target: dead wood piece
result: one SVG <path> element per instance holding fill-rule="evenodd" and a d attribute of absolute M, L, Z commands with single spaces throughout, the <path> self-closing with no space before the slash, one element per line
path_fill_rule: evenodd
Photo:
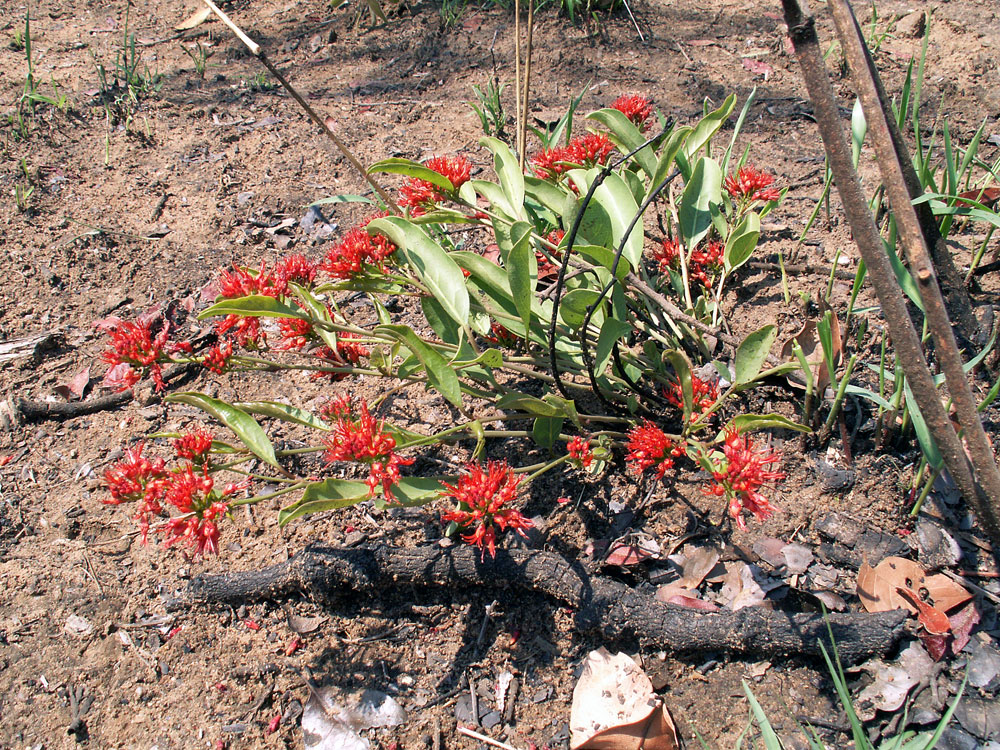
<path fill-rule="evenodd" d="M 49 419 L 63 419 L 86 415 L 113 408 L 130 402 L 133 397 L 132 390 L 110 394 L 105 396 L 84 401 L 70 402 L 39 402 L 18 398 L 16 403 L 17 409 L 23 419 L 27 421 L 39 421 Z"/>
<path fill-rule="evenodd" d="M 591 577 L 581 564 L 548 552 L 525 550 L 498 551 L 496 559 L 481 559 L 479 551 L 470 547 L 405 549 L 379 545 L 350 549 L 311 545 L 288 561 L 261 570 L 194 577 L 182 598 L 168 602 L 168 609 L 179 609 L 198 603 L 216 603 L 279 598 L 298 591 L 324 597 L 343 589 L 379 595 L 386 586 L 401 585 L 456 587 L 498 586 L 540 592 L 573 607 L 577 632 L 596 633 L 609 640 L 637 640 L 645 646 L 682 653 L 715 650 L 772 657 L 797 654 L 819 657 L 821 640 L 827 638 L 827 623 L 818 614 L 793 614 L 753 607 L 727 613 L 708 613 L 662 604 L 651 596 L 612 579 Z M 870 614 L 830 614 L 829 619 L 842 659 L 853 664 L 891 649 L 903 632 L 905 611 Z"/>

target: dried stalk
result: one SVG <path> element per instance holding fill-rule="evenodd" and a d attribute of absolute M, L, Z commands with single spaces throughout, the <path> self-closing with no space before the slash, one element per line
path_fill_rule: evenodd
<path fill-rule="evenodd" d="M 819 46 L 813 17 L 804 13 L 797 0 L 782 0 L 785 19 L 813 106 L 816 119 L 827 153 L 838 190 L 857 245 L 865 262 L 902 364 L 920 410 L 942 455 L 945 464 L 963 495 L 980 513 L 980 518 L 995 547 L 1000 551 L 1000 524 L 992 511 L 992 500 L 979 485 L 958 436 L 948 420 L 923 353 L 920 339 L 908 314 L 903 295 L 889 262 L 852 162 L 851 151 L 839 117 L 838 109 Z"/>
<path fill-rule="evenodd" d="M 854 15 L 846 0 L 829 0 L 828 4 L 864 111 L 888 200 L 895 216 L 900 239 L 917 280 L 929 327 L 935 342 L 936 359 L 944 373 L 977 480 L 991 501 L 981 507 L 976 503 L 977 514 L 990 518 L 986 524 L 1000 530 L 1000 474 L 978 412 L 976 400 L 969 385 L 950 318 L 935 272 L 936 259 L 932 262 L 925 241 L 925 231 L 911 200 L 915 197 L 908 186 L 903 162 L 912 170 L 912 164 L 899 139 L 893 137 L 895 122 L 886 109 L 884 92 Z M 948 284 L 949 298 L 953 298 L 955 288 L 965 291 L 960 282 Z"/>
<path fill-rule="evenodd" d="M 402 213 L 395 201 L 367 171 L 346 145 L 333 131 L 330 125 L 330 118 L 323 118 L 312 108 L 269 59 L 259 45 L 251 39 L 211 0 L 203 0 L 216 15 L 239 39 L 247 48 L 267 69 L 306 112 L 348 160 L 354 168 L 368 183 L 394 213 Z"/>
<path fill-rule="evenodd" d="M 514 144 L 516 148 L 521 141 L 521 99 L 522 95 L 521 72 L 521 40 L 520 21 L 521 17 L 520 6 L 520 0 L 515 0 L 514 48 L 515 52 L 515 137 Z M 524 153 L 519 153 L 519 165 L 522 172 L 524 168 Z"/>
<path fill-rule="evenodd" d="M 534 13 L 534 0 L 528 0 L 527 34 L 524 67 L 524 78 L 523 89 L 522 102 L 520 110 L 521 120 L 519 131 L 520 139 L 517 146 L 521 171 L 523 171 L 526 159 L 526 151 L 527 129 L 529 96 L 530 88 L 533 33 Z"/>

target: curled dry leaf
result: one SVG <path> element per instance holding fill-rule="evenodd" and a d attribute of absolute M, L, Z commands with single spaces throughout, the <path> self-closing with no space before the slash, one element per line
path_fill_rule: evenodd
<path fill-rule="evenodd" d="M 590 653 L 584 663 L 583 671 L 574 690 L 570 721 L 571 731 L 570 750 L 677 750 L 679 746 L 675 727 L 660 699 L 655 695 L 651 680 L 628 655 L 620 653 L 613 655 L 602 648 Z"/>
<path fill-rule="evenodd" d="M 873 612 L 906 609 L 918 616 L 921 610 L 897 589 L 909 589 L 917 595 L 922 602 L 933 607 L 944 614 L 968 601 L 973 597 L 967 590 L 943 574 L 927 575 L 920 565 L 908 559 L 897 557 L 887 557 L 874 568 L 866 564 L 862 565 L 857 578 L 857 593 L 866 611 Z"/>
<path fill-rule="evenodd" d="M 815 320 L 807 320 L 800 331 L 784 342 L 781 349 L 781 360 L 788 362 L 798 362 L 792 348 L 797 341 L 813 373 L 814 383 L 814 392 L 822 393 L 830 383 L 830 377 L 825 362 L 823 349 L 821 344 Z M 831 318 L 831 335 L 834 352 L 834 365 L 838 367 L 842 359 L 842 337 L 838 319 L 835 313 Z M 789 386 L 805 391 L 806 385 L 803 373 L 799 371 L 794 371 L 786 376 Z M 821 316 L 830 306 L 820 305 Z"/>
<path fill-rule="evenodd" d="M 717 564 L 719 559 L 719 552 L 714 548 L 706 546 L 686 549 L 678 561 L 681 566 L 682 572 L 681 578 L 677 580 L 659 587 L 655 595 L 657 599 L 666 603 L 679 603 L 671 601 L 674 597 L 678 596 L 689 599 L 692 592 L 696 590 Z M 675 557 L 671 556 L 670 560 L 675 561 Z"/>

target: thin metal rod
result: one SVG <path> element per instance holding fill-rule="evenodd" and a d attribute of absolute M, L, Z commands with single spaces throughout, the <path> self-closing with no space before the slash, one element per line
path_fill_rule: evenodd
<path fill-rule="evenodd" d="M 349 161 L 357 172 L 362 176 L 394 213 L 402 213 L 395 201 L 367 171 L 346 145 L 333 131 L 331 126 L 332 118 L 323 118 L 312 108 L 269 59 L 260 46 L 252 40 L 211 0 L 203 0 L 206 4 L 281 84 Z"/>
<path fill-rule="evenodd" d="M 945 412 L 922 350 L 921 342 L 907 311 L 902 292 L 889 262 L 852 162 L 852 156 L 840 118 L 838 108 L 821 53 L 813 17 L 804 13 L 797 0 L 782 0 L 785 19 L 813 106 L 817 124 L 824 143 L 837 187 L 856 243 L 865 262 L 914 397 L 952 477 L 965 498 L 977 507 L 990 503 L 975 479 L 972 467 Z M 1000 529 L 989 514 L 981 518 L 991 538 L 1000 549 Z"/>

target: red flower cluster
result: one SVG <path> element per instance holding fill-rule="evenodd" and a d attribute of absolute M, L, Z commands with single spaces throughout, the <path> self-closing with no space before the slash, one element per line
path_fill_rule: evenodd
<path fill-rule="evenodd" d="M 571 459 L 583 469 L 589 468 L 593 460 L 593 455 L 588 440 L 580 436 L 576 436 L 567 443 L 567 452 Z"/>
<path fill-rule="evenodd" d="M 521 340 L 518 336 L 500 323 L 492 320 L 491 325 L 490 334 L 484 337 L 485 340 L 492 344 L 509 348 L 517 346 Z"/>
<path fill-rule="evenodd" d="M 648 119 L 652 116 L 653 111 L 653 106 L 651 101 L 646 97 L 639 95 L 622 95 L 611 104 L 612 108 L 616 109 L 626 116 L 642 132 L 646 131 Z"/>
<path fill-rule="evenodd" d="M 107 504 L 117 505 L 123 502 L 136 502 L 138 507 L 135 517 L 140 529 L 142 541 L 146 542 L 152 519 L 164 515 L 164 504 L 173 506 L 180 514 L 167 519 L 157 530 L 166 533 L 165 545 L 169 546 L 184 538 L 195 550 L 195 554 L 217 553 L 219 534 L 217 519 L 228 511 L 228 498 L 237 491 L 246 487 L 245 483 L 228 485 L 220 492 L 214 488 L 214 481 L 204 460 L 211 445 L 211 434 L 203 430 L 197 430 L 174 441 L 177 457 L 195 461 L 199 466 L 190 463 L 168 472 L 162 459 L 151 460 L 143 456 L 144 444 L 140 443 L 134 448 L 126 450 L 124 460 L 107 471 L 103 479 L 111 494 Z"/>
<path fill-rule="evenodd" d="M 640 425 L 634 426 L 628 433 L 628 439 L 626 460 L 632 472 L 638 475 L 651 468 L 656 469 L 656 479 L 662 479 L 675 463 L 672 459 L 686 454 L 686 447 L 684 443 L 675 444 L 671 438 L 652 422 L 646 420 Z"/>
<path fill-rule="evenodd" d="M 689 278 L 695 280 L 705 289 L 711 289 L 713 278 L 721 271 L 723 266 L 724 246 L 719 242 L 711 241 L 703 249 L 693 250 L 688 260 L 688 272 Z M 666 239 L 653 252 L 654 259 L 658 261 L 661 272 L 665 272 L 669 269 L 680 270 L 680 245 L 676 240 Z"/>
<path fill-rule="evenodd" d="M 164 545 L 168 547 L 183 540 L 195 548 L 195 556 L 207 553 L 218 554 L 219 529 L 216 520 L 228 513 L 229 506 L 228 497 L 246 487 L 246 483 L 230 483 L 220 493 L 214 489 L 214 479 L 204 466 L 199 473 L 193 465 L 187 465 L 177 471 L 168 479 L 166 501 L 175 507 L 181 515 L 169 517 L 162 527 L 166 537 Z"/>
<path fill-rule="evenodd" d="M 361 401 L 357 420 L 352 419 L 350 398 L 340 401 L 336 413 L 336 422 L 331 436 L 324 441 L 328 449 L 324 452 L 324 459 L 328 464 L 337 461 L 359 461 L 369 465 L 368 487 L 370 495 L 374 495 L 377 486 L 381 484 L 386 501 L 393 501 L 392 486 L 399 482 L 400 476 L 399 467 L 412 464 L 415 460 L 401 458 L 395 452 L 396 440 L 383 430 L 383 424 L 371 415 L 366 401 Z"/>
<path fill-rule="evenodd" d="M 233 343 L 228 339 L 224 339 L 207 349 L 201 364 L 207 369 L 220 375 L 224 372 L 233 353 Z"/>
<path fill-rule="evenodd" d="M 282 350 L 293 350 L 300 351 L 306 348 L 310 342 L 318 339 L 310 321 L 299 318 L 279 318 L 278 325 L 281 341 L 275 348 Z"/>
<path fill-rule="evenodd" d="M 696 375 L 692 374 L 692 387 L 693 397 L 692 420 L 710 410 L 719 397 L 719 390 L 717 381 L 712 380 L 706 381 Z M 664 391 L 664 395 L 668 402 L 681 409 L 684 408 L 683 391 L 679 381 L 675 380 L 668 384 Z"/>
<path fill-rule="evenodd" d="M 193 431 L 182 435 L 173 441 L 174 450 L 177 457 L 197 463 L 204 463 L 208 453 L 212 447 L 213 435 L 209 430 L 198 428 Z"/>
<path fill-rule="evenodd" d="M 740 529 L 745 530 L 746 525 L 742 515 L 743 510 L 750 511 L 759 520 L 763 521 L 777 509 L 758 490 L 767 482 L 783 479 L 786 475 L 779 471 L 770 470 L 765 467 L 780 461 L 778 454 L 761 452 L 746 436 L 740 434 L 736 428 L 727 430 L 723 451 L 726 461 L 725 469 L 712 472 L 713 482 L 708 491 L 715 496 L 726 496 L 729 502 L 728 511 Z"/>
<path fill-rule="evenodd" d="M 414 177 L 409 178 L 405 184 L 400 188 L 401 198 L 399 202 L 400 206 L 411 209 L 411 215 L 421 215 L 438 203 L 457 193 L 460 187 L 471 178 L 471 164 L 465 157 L 459 156 L 452 157 L 436 156 L 425 162 L 425 166 L 447 178 L 453 186 L 453 190 L 450 194 L 442 188 L 430 182 Z"/>
<path fill-rule="evenodd" d="M 541 281 L 553 278 L 557 276 L 559 271 L 559 265 L 553 262 L 543 253 L 539 250 L 535 251 L 537 263 L 537 278 Z M 556 229 L 547 234 L 546 239 L 558 248 L 566 234 L 564 230 L 560 229 Z M 554 257 L 557 262 L 562 259 L 562 251 L 558 249 L 550 250 L 550 255 Z"/>
<path fill-rule="evenodd" d="M 773 176 L 756 169 L 752 166 L 748 165 L 740 167 L 736 175 L 728 175 L 724 182 L 724 187 L 728 194 L 735 200 L 751 203 L 755 201 L 777 201 L 780 197 L 780 192 L 777 188 L 771 187 L 775 180 Z"/>
<path fill-rule="evenodd" d="M 336 351 L 327 346 L 322 346 L 315 350 L 314 354 L 328 365 L 336 367 L 344 367 L 358 364 L 362 358 L 370 355 L 369 348 L 354 342 L 350 339 L 360 339 L 360 335 L 349 332 L 338 333 Z M 317 371 L 312 374 L 313 379 L 328 377 L 333 381 L 339 381 L 347 377 L 347 373 Z"/>
<path fill-rule="evenodd" d="M 456 509 L 442 515 L 443 522 L 454 522 L 460 527 L 473 530 L 462 536 L 463 540 L 480 548 L 483 559 L 487 549 L 494 558 L 496 553 L 496 530 L 504 531 L 509 527 L 527 539 L 525 531 L 534 524 L 520 512 L 506 506 L 517 498 L 519 480 L 511 467 L 504 461 L 491 461 L 487 463 L 485 471 L 480 463 L 469 464 L 456 485 L 443 484 L 447 491 L 443 496 L 452 498 L 458 505 Z"/>
<path fill-rule="evenodd" d="M 288 294 L 288 283 L 292 281 L 309 285 L 314 279 L 318 268 L 302 255 L 294 255 L 281 259 L 272 271 L 263 263 L 254 271 L 234 266 L 233 271 L 222 271 L 218 282 L 220 298 L 233 299 L 254 295 L 280 298 Z M 241 347 L 254 348 L 267 340 L 258 317 L 230 314 L 216 324 L 215 331 L 221 338 L 230 333 Z M 206 368 L 216 369 L 206 363 Z M 214 357 L 210 364 L 216 364 Z"/>
<path fill-rule="evenodd" d="M 102 353 L 101 358 L 111 366 L 104 377 L 104 384 L 118 391 L 125 391 L 137 383 L 146 372 L 150 374 L 158 391 L 164 390 L 161 363 L 168 340 L 170 329 L 169 323 L 164 319 L 158 332 L 154 335 L 151 329 L 152 323 L 148 320 L 141 319 L 135 322 L 116 320 L 106 326 L 111 340 L 111 348 Z M 183 348 L 183 345 L 175 345 L 174 349 Z"/>
<path fill-rule="evenodd" d="M 370 235 L 365 228 L 374 218 L 380 218 L 386 214 L 377 214 L 368 218 L 363 224 L 348 231 L 337 245 L 329 250 L 324 261 L 319 268 L 337 279 L 349 279 L 363 272 L 366 266 L 374 266 L 384 271 L 385 262 L 398 248 L 386 237 L 380 234 Z"/>
<path fill-rule="evenodd" d="M 589 133 L 574 139 L 567 146 L 547 149 L 533 157 L 531 162 L 534 173 L 538 178 L 556 180 L 560 175 L 577 166 L 591 167 L 605 164 L 615 147 L 606 134 Z"/>

